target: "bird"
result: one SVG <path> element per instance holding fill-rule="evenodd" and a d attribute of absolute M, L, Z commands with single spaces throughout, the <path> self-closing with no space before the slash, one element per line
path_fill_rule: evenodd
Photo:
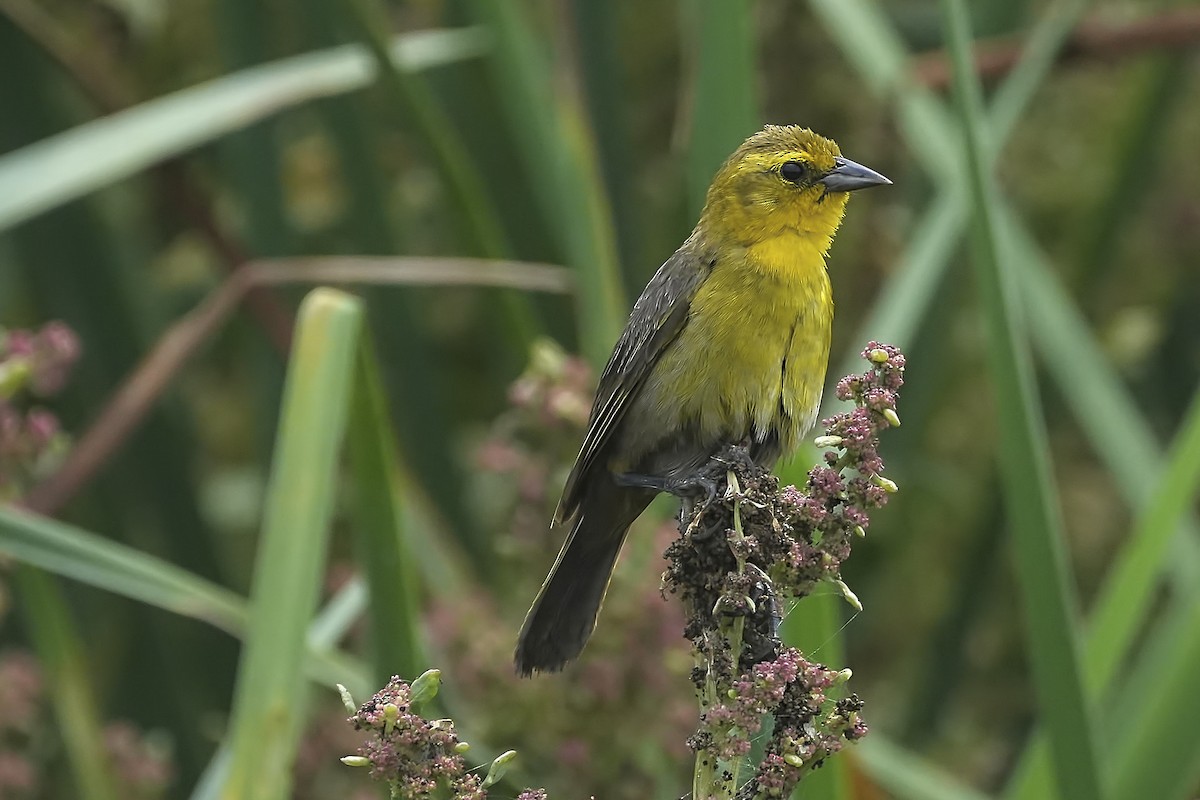
<path fill-rule="evenodd" d="M 825 260 L 843 216 L 850 192 L 892 183 L 880 173 L 842 156 L 838 144 L 804 127 L 769 125 L 745 140 L 719 168 L 706 194 L 704 208 L 692 233 L 655 273 L 639 297 L 601 375 L 582 444 L 565 484 L 551 525 L 570 528 L 563 545 L 520 630 L 513 662 L 519 675 L 558 671 L 580 654 L 591 635 L 629 527 L 660 491 L 683 495 L 694 489 L 697 472 L 725 446 L 745 442 L 752 461 L 768 469 L 781 456 L 795 451 L 817 417 L 829 355 L 834 302 Z"/>

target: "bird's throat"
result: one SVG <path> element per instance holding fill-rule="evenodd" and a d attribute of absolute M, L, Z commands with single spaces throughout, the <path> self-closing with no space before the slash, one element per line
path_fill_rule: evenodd
<path fill-rule="evenodd" d="M 832 241 L 832 235 L 801 233 L 789 230 L 784 233 L 764 239 L 745 248 L 745 262 L 746 268 L 771 276 L 788 285 L 804 284 L 814 280 L 822 280 L 825 269 L 825 258 Z"/>

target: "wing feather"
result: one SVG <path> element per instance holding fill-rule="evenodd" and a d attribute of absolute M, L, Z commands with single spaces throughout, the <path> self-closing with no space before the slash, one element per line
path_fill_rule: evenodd
<path fill-rule="evenodd" d="M 555 515 L 556 523 L 573 516 L 581 499 L 584 478 L 595 467 L 600 456 L 606 449 L 625 415 L 662 353 L 686 326 L 692 297 L 698 287 L 711 270 L 714 262 L 700 253 L 693 236 L 658 269 L 641 294 L 601 376 L 584 441 L 567 481 Z"/>

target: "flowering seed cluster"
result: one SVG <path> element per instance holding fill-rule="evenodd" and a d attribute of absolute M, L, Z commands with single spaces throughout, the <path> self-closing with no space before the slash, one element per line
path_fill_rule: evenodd
<path fill-rule="evenodd" d="M 866 373 L 844 377 L 837 386 L 837 398 L 855 403 L 854 409 L 822 421 L 826 432 L 816 442 L 827 449 L 821 464 L 813 468 L 803 489 L 778 486 L 777 478 L 751 461 L 744 446 L 731 447 L 714 458 L 701 472 L 699 484 L 715 487 L 715 500 L 685 502 L 680 518 L 681 536 L 668 547 L 664 589 L 682 598 L 687 614 L 686 633 L 697 657 L 693 678 L 701 703 L 701 725 L 690 741 L 702 765 L 728 764 L 746 756 L 766 714 L 774 718 L 773 732 L 755 776 L 738 790 L 738 797 L 786 796 L 806 770 L 818 767 L 826 757 L 866 734 L 861 701 L 842 687 L 850 675 L 807 660 L 798 650 L 782 647 L 777 634 L 782 611 L 822 583 L 837 586 L 852 603 L 858 603 L 840 578 L 841 565 L 850 555 L 851 543 L 869 528 L 869 512 L 885 504 L 896 485 L 883 476 L 884 466 L 877 449 L 880 432 L 900 424 L 895 405 L 903 382 L 904 356 L 895 348 L 872 341 L 861 354 L 871 364 Z"/>
<path fill-rule="evenodd" d="M 417 713 L 413 707 L 432 698 L 437 692 L 441 674 L 435 670 L 426 673 L 411 684 L 395 676 L 347 720 L 357 730 L 373 734 L 358 750 L 357 755 L 341 759 L 348 765 L 370 767 L 370 777 L 388 784 L 391 797 L 401 800 L 425 800 L 432 797 L 448 797 L 452 800 L 486 800 L 489 786 L 500 778 L 517 753 L 510 751 L 497 758 L 485 778 L 468 770 L 463 754 L 470 747 L 458 738 L 453 721 L 449 719 L 428 720 Z M 525 789 L 517 800 L 546 800 L 546 793 L 540 789 Z M 352 700 L 340 686 L 349 708 L 353 709 Z"/>
<path fill-rule="evenodd" d="M 22 649 L 0 650 L 0 798 L 7 800 L 27 800 L 61 795 L 58 779 L 61 766 L 57 758 L 61 737 L 48 710 L 49 697 L 43 668 L 32 654 Z M 169 752 L 156 737 L 144 733 L 127 720 L 113 720 L 104 724 L 102 745 L 107 767 L 114 782 L 114 796 L 131 800 L 162 800 L 167 796 L 176 771 Z"/>
<path fill-rule="evenodd" d="M 369 760 L 371 777 L 390 784 L 394 795 L 409 800 L 428 798 L 440 785 L 452 786 L 456 800 L 475 800 L 486 796 L 477 775 L 467 773 L 463 756 L 458 751 L 460 743 L 451 720 L 428 720 L 413 712 L 409 684 L 395 676 L 348 720 L 358 730 L 376 734 L 359 748 L 358 755 Z"/>
<path fill-rule="evenodd" d="M 52 467 L 52 456 L 65 448 L 65 439 L 60 431 L 58 419 L 49 411 L 22 401 L 22 395 L 44 398 L 50 397 L 62 389 L 80 352 L 80 343 L 73 331 L 62 322 L 50 322 L 37 331 L 0 329 L 0 501 L 20 494 L 33 482 Z"/>
<path fill-rule="evenodd" d="M 774 729 L 763 759 L 751 780 L 739 789 L 737 798 L 787 797 L 808 770 L 819 767 L 825 759 L 842 749 L 845 742 L 855 742 L 867 734 L 868 729 L 860 714 L 863 702 L 854 694 L 834 700 L 828 696 L 828 690 L 844 682 L 849 673 L 838 673 L 822 665 L 807 661 L 795 648 L 788 648 L 773 662 L 756 665 L 755 673 L 765 666 L 768 672 L 785 671 L 775 680 L 781 682 L 789 675 L 795 675 L 772 694 L 779 693 L 779 701 L 766 709 L 774 718 Z M 755 692 L 757 685 L 735 685 L 735 692 Z"/>
<path fill-rule="evenodd" d="M 788 556 L 772 565 L 771 577 L 796 598 L 808 595 L 819 582 L 840 579 L 840 565 L 849 557 L 852 539 L 866 534 L 870 511 L 883 506 L 897 486 L 883 476 L 884 464 L 877 450 L 881 431 L 899 425 L 896 404 L 903 379 L 905 359 L 897 348 L 871 341 L 861 354 L 873 367 L 864 374 L 846 376 L 837 383 L 837 399 L 856 403 L 856 408 L 821 421 L 826 433 L 816 441 L 827 447 L 822 464 L 810 470 L 804 491 L 788 486 L 779 494 L 785 520 L 792 526 Z"/>

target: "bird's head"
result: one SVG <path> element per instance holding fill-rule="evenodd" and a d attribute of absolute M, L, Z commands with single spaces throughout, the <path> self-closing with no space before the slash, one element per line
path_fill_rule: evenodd
<path fill-rule="evenodd" d="M 864 188 L 892 183 L 886 177 L 866 167 L 844 158 L 835 142 L 802 127 L 769 125 L 745 141 L 720 168 L 708 191 L 700 226 L 706 231 L 744 244 L 792 231 L 799 234 L 832 238 L 842 218 L 849 192 Z"/>

